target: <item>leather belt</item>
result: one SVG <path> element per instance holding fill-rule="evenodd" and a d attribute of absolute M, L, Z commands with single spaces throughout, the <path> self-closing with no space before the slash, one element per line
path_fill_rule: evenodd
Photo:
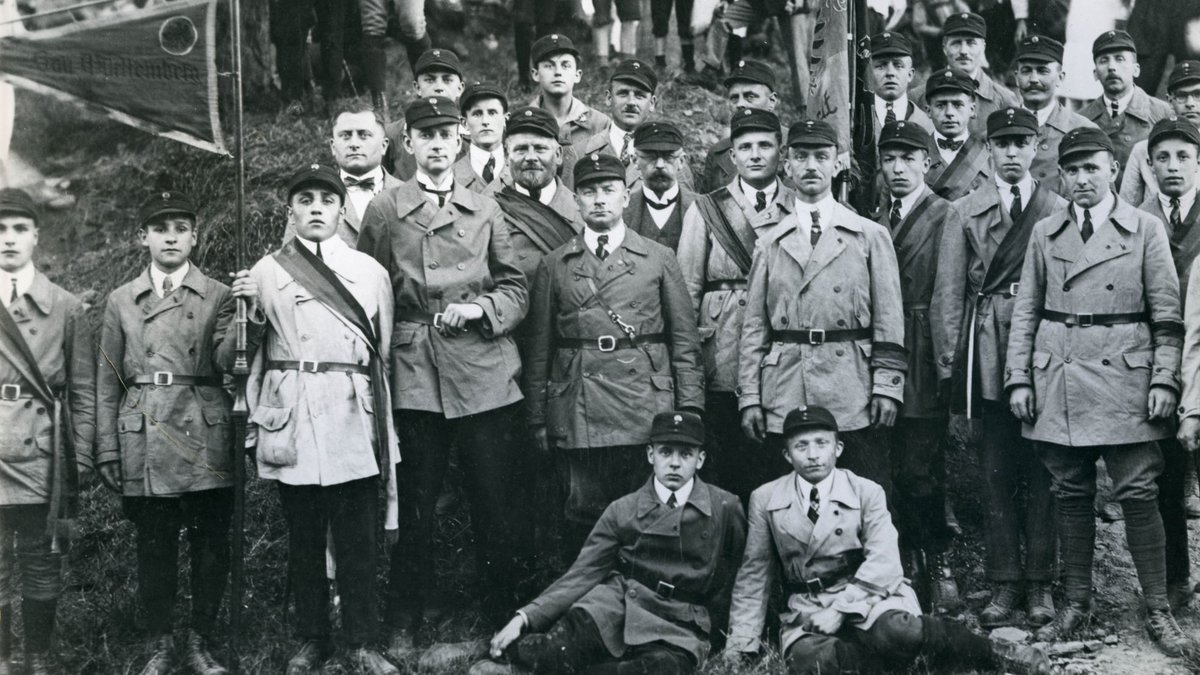
<path fill-rule="evenodd" d="M 816 345 L 834 342 L 841 342 L 873 338 L 873 331 L 870 327 L 866 328 L 830 330 L 817 329 L 801 330 L 772 330 L 770 340 L 774 342 L 793 343 Z"/>
<path fill-rule="evenodd" d="M 746 290 L 748 286 L 747 281 L 738 279 L 723 279 L 705 282 L 703 286 L 703 293 L 707 293 L 725 290 Z"/>
<path fill-rule="evenodd" d="M 631 349 L 647 344 L 666 344 L 666 337 L 665 333 L 651 333 L 637 336 L 633 338 L 608 335 L 591 338 L 558 338 L 556 347 L 565 348 L 595 350 L 603 352 L 609 352 L 619 349 Z"/>
<path fill-rule="evenodd" d="M 219 387 L 223 385 L 223 378 L 219 376 L 202 376 L 184 375 L 163 371 L 157 371 L 150 375 L 138 375 L 128 379 L 127 382 L 137 385 L 172 386 L 188 386 Z"/>
<path fill-rule="evenodd" d="M 647 571 L 629 561 L 619 559 L 621 572 L 628 578 L 632 579 L 652 590 L 662 599 L 671 600 L 697 605 L 704 605 L 708 602 L 708 598 L 702 594 L 688 591 L 648 573 Z"/>
<path fill-rule="evenodd" d="M 286 361 L 268 360 L 265 368 L 272 370 L 293 370 L 308 373 L 342 372 L 369 375 L 370 370 L 368 365 L 360 364 L 304 360 L 296 361 Z"/>
<path fill-rule="evenodd" d="M 999 296 L 1007 298 L 1013 298 L 1017 296 L 1020 286 L 1019 282 L 1014 282 L 989 293 L 978 293 L 978 297 L 982 298 L 992 296 Z"/>
<path fill-rule="evenodd" d="M 1096 314 L 1072 314 L 1043 309 L 1040 314 L 1042 319 L 1062 323 L 1068 326 L 1086 327 L 1096 325 L 1104 325 L 1138 323 L 1150 323 L 1150 315 L 1146 311 L 1130 313 Z"/>
<path fill-rule="evenodd" d="M 433 313 L 420 310 L 406 309 L 396 311 L 393 321 L 417 323 L 435 327 L 440 327 L 442 313 Z"/>
<path fill-rule="evenodd" d="M 5 384 L 0 386 L 0 400 L 7 401 L 13 401 L 21 399 L 30 399 L 35 398 L 34 392 L 26 391 L 20 384 Z"/>
<path fill-rule="evenodd" d="M 820 576 L 795 581 L 787 580 L 785 584 L 788 593 L 806 593 L 815 595 L 852 578 L 865 559 L 864 549 L 852 549 L 836 556 L 840 561 L 840 565 Z"/>

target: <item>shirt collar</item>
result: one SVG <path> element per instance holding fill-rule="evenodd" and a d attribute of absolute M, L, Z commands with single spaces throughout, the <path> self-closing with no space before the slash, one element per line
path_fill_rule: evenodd
<path fill-rule="evenodd" d="M 454 179 L 453 171 L 446 171 L 440 184 L 434 184 L 433 180 L 429 175 L 419 169 L 415 175 L 415 179 L 419 185 L 423 185 L 430 189 L 442 191 L 453 189 Z"/>
<path fill-rule="evenodd" d="M 1180 207 L 1180 217 L 1185 219 L 1197 199 L 1197 190 L 1193 189 L 1179 197 Z M 1160 192 L 1157 195 L 1162 207 L 1163 213 L 1170 217 L 1171 209 L 1170 202 L 1172 198 Z"/>
<path fill-rule="evenodd" d="M 906 93 L 899 98 L 890 102 L 897 120 L 902 120 L 906 118 L 909 100 Z M 886 119 L 888 101 L 876 94 L 874 97 L 874 107 L 876 115 L 880 120 Z"/>
<path fill-rule="evenodd" d="M 1048 122 L 1050 118 L 1054 113 L 1056 108 L 1058 105 L 1057 101 L 1052 100 L 1050 104 L 1038 110 L 1029 110 L 1035 114 L 1039 127 L 1044 127 Z"/>
<path fill-rule="evenodd" d="M 468 151 L 472 168 L 478 175 L 482 175 L 483 169 L 490 158 L 495 158 L 496 162 L 494 171 L 497 175 L 505 162 L 503 150 L 503 144 L 497 144 L 496 149 L 490 152 L 471 144 Z"/>
<path fill-rule="evenodd" d="M 616 250 L 622 243 L 626 234 L 626 227 L 623 220 L 607 232 L 603 233 L 608 235 L 608 241 L 605 248 L 610 254 Z M 589 250 L 594 252 L 598 245 L 598 237 L 602 234 L 597 232 L 589 227 L 585 226 L 583 233 L 584 240 Z"/>
<path fill-rule="evenodd" d="M 656 493 L 661 503 L 666 505 L 672 492 L 676 497 L 677 507 L 686 504 L 694 486 L 695 478 L 689 479 L 686 483 L 676 490 L 672 491 L 664 485 L 655 477 L 652 481 Z"/>
<path fill-rule="evenodd" d="M 805 234 L 810 231 L 812 220 L 810 212 L 815 211 L 819 213 L 820 221 L 823 231 L 829 231 L 832 226 L 833 215 L 836 204 L 831 192 L 814 205 L 797 199 L 795 206 L 795 211 L 799 217 L 798 220 Z"/>
<path fill-rule="evenodd" d="M 1117 105 L 1119 113 L 1124 113 L 1133 97 L 1136 90 L 1135 86 L 1131 86 L 1128 92 L 1123 96 L 1115 101 Z M 1106 113 L 1111 114 L 1111 109 L 1113 100 L 1105 94 L 1102 96 Z"/>
<path fill-rule="evenodd" d="M 836 470 L 829 473 L 826 477 L 816 484 L 820 498 L 823 502 L 828 501 Z M 804 479 L 799 473 L 795 473 L 797 490 L 803 503 L 807 504 L 813 485 Z"/>
<path fill-rule="evenodd" d="M 627 134 L 632 135 L 632 132 L 627 132 L 623 130 L 614 122 L 609 129 L 609 140 L 612 150 L 619 155 L 623 149 L 625 140 Z M 631 141 L 630 146 L 631 152 L 633 147 Z"/>
<path fill-rule="evenodd" d="M 756 200 L 756 194 L 759 190 L 748 184 L 738 175 L 737 181 L 737 185 L 747 199 L 752 203 Z M 760 190 L 765 193 L 765 197 L 768 204 L 774 201 L 775 196 L 778 191 L 779 183 L 778 178 L 768 186 Z"/>
<path fill-rule="evenodd" d="M 0 299 L 7 308 L 11 299 L 13 282 L 15 278 L 18 296 L 23 296 L 28 293 L 33 284 L 36 274 L 36 269 L 31 259 L 23 268 L 11 273 L 0 269 Z"/>
<path fill-rule="evenodd" d="M 357 181 L 369 179 L 373 179 L 374 183 L 373 192 L 378 193 L 383 189 L 384 173 L 382 166 L 378 166 L 373 169 L 364 173 L 360 176 L 356 176 L 343 170 L 340 171 L 341 178 L 345 184 L 348 178 Z"/>
<path fill-rule="evenodd" d="M 328 263 L 330 256 L 338 255 L 343 249 L 348 247 L 342 238 L 337 236 L 332 236 L 320 242 L 305 239 L 297 235 L 296 240 L 305 246 L 309 251 L 315 255 L 318 243 L 320 244 L 322 256 Z"/>
<path fill-rule="evenodd" d="M 907 217 L 915 206 L 922 197 L 927 188 L 923 182 L 918 187 L 909 194 L 899 199 L 901 206 L 901 217 Z"/>
<path fill-rule="evenodd" d="M 179 289 L 191 266 L 189 261 L 186 261 L 180 268 L 169 274 L 162 271 L 152 263 L 149 268 L 149 271 L 153 290 L 159 297 L 163 297 L 163 282 L 166 277 L 171 279 L 173 289 Z"/>
<path fill-rule="evenodd" d="M 969 137 L 969 129 L 965 130 L 959 135 L 955 137 L 947 137 L 940 132 L 935 130 L 934 135 L 935 141 L 938 139 L 944 139 L 952 141 L 961 141 L 965 142 Z"/>
<path fill-rule="evenodd" d="M 668 189 L 661 197 L 656 194 L 648 187 L 643 183 L 643 193 L 646 198 L 656 202 L 664 202 L 676 198 L 679 194 L 679 187 L 677 182 Z"/>
<path fill-rule="evenodd" d="M 1106 222 L 1116 205 L 1116 201 L 1113 193 L 1108 192 L 1100 203 L 1088 209 L 1091 216 L 1091 220 L 1094 230 L 1098 230 L 1101 223 Z M 1080 207 L 1076 204 L 1072 203 L 1072 211 L 1080 228 L 1084 220 L 1084 209 Z"/>
<path fill-rule="evenodd" d="M 540 190 L 538 201 L 541 203 L 548 206 L 556 194 L 557 190 L 557 180 L 553 180 Z M 529 190 L 514 181 L 513 185 L 516 191 L 523 195 L 530 196 Z"/>

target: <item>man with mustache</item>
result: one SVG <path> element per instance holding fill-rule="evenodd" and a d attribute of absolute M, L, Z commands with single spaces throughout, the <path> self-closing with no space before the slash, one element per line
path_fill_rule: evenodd
<path fill-rule="evenodd" d="M 684 218 L 692 211 L 695 196 L 691 190 L 679 184 L 677 176 L 684 163 L 682 132 L 673 123 L 665 122 L 648 122 L 638 126 L 633 135 L 635 161 L 642 178 L 641 185 L 631 191 L 629 204 L 624 213 L 625 224 L 633 231 L 674 251 L 678 248 Z"/>
<path fill-rule="evenodd" d="M 1167 86 L 1168 101 L 1175 116 L 1187 121 L 1200 128 L 1200 61 L 1188 60 L 1176 64 L 1170 74 Z M 1140 141 L 1133 146 L 1128 157 L 1126 170 L 1122 176 L 1119 195 L 1131 204 L 1141 204 L 1150 200 L 1158 192 L 1158 184 L 1154 170 L 1154 164 L 1149 157 L 1148 139 Z"/>
<path fill-rule="evenodd" d="M 1062 194 L 1065 190 L 1062 186 L 1057 167 L 1058 148 L 1063 136 L 1073 129 L 1080 127 L 1095 127 L 1088 119 L 1068 110 L 1058 103 L 1056 93 L 1063 80 L 1063 45 L 1053 38 L 1032 34 L 1024 38 L 1017 47 L 1015 71 L 1018 88 L 1026 109 L 1034 112 L 1039 124 L 1039 132 L 1036 141 L 1037 150 L 1030 171 L 1033 177 L 1043 187 Z"/>
<path fill-rule="evenodd" d="M 912 48 L 904 34 L 887 31 L 870 37 L 871 68 L 873 89 L 874 132 L 877 145 L 881 131 L 886 124 L 899 120 L 915 123 L 931 134 L 934 129 L 932 120 L 909 96 L 908 90 L 915 74 Z"/>
<path fill-rule="evenodd" d="M 579 146 L 578 157 L 585 157 L 595 154 L 603 154 L 617 157 L 626 168 L 627 185 L 632 191 L 640 188 L 641 174 L 636 158 L 633 135 L 634 130 L 649 119 L 657 104 L 656 94 L 658 79 L 650 65 L 636 59 L 625 59 L 618 64 L 611 75 L 606 101 L 612 124 L 606 129 L 591 136 Z M 694 183 L 690 169 L 682 156 L 678 164 L 679 182 L 690 189 Z"/>
<path fill-rule="evenodd" d="M 533 284 L 529 319 L 531 334 L 524 374 L 530 420 L 539 449 L 564 453 L 569 473 L 569 491 L 565 512 L 570 528 L 564 541 L 567 551 L 580 546 L 610 502 L 635 489 L 644 481 L 645 446 L 654 414 L 669 410 L 702 411 L 704 402 L 703 379 L 699 358 L 699 338 L 691 302 L 673 252 L 628 229 L 621 216 L 629 200 L 625 166 L 614 156 L 595 153 L 579 160 L 575 168 L 577 205 L 586 224 L 584 231 L 542 259 Z"/>
<path fill-rule="evenodd" d="M 364 217 L 358 250 L 369 253 L 390 273 L 396 302 L 394 334 L 390 347 L 394 419 L 405 457 L 397 472 L 406 511 L 406 530 L 393 550 L 389 584 L 387 622 L 393 633 L 389 654 L 399 660 L 412 652 L 414 633 L 436 593 L 433 537 L 436 502 L 454 447 L 472 504 L 472 525 L 478 553 L 475 566 L 482 580 L 481 608 L 488 620 L 501 620 L 516 598 L 528 526 L 517 491 L 511 488 L 524 480 L 523 448 L 516 442 L 522 395 L 517 381 L 521 362 L 511 333 L 525 315 L 527 304 L 526 280 L 516 261 L 502 213 L 495 200 L 467 189 L 455 181 L 452 166 L 459 143 L 459 106 L 442 96 L 413 101 L 405 113 L 408 132 L 404 142 L 418 164 L 414 179 L 373 199 Z"/>
<path fill-rule="evenodd" d="M 942 45 L 948 68 L 958 74 L 963 75 L 975 83 L 977 114 L 970 122 L 970 135 L 981 138 L 986 135 L 986 117 L 995 110 L 1004 107 L 1018 107 L 1021 102 L 1018 96 L 992 78 L 984 69 L 987 27 L 984 18 L 968 11 L 948 16 L 944 23 Z M 928 99 L 926 84 L 913 90 L 912 97 L 919 101 Z"/>
<path fill-rule="evenodd" d="M 1137 61 L 1137 47 L 1130 35 L 1122 30 L 1110 30 L 1097 37 L 1093 43 L 1094 78 L 1102 84 L 1103 94 L 1080 109 L 1079 114 L 1093 122 L 1108 135 L 1112 142 L 1115 159 L 1118 163 L 1117 185 L 1121 179 L 1133 146 L 1139 141 L 1146 139 L 1153 125 L 1172 114 L 1171 105 L 1151 96 L 1133 82 L 1141 71 Z"/>
<path fill-rule="evenodd" d="M 1034 113 L 1015 107 L 993 112 L 988 119 L 988 147 L 996 179 L 956 202 L 942 232 L 931 311 L 931 326 L 938 373 L 952 412 L 982 420 L 980 454 L 987 526 L 985 530 L 985 575 L 992 588 L 992 599 L 978 617 L 985 629 L 1009 624 L 1023 592 L 1029 623 L 1042 626 L 1055 616 L 1050 584 L 1054 576 L 1055 550 L 1050 476 L 1037 457 L 1034 444 L 1022 438 L 1020 422 L 1006 409 L 1003 384 L 1010 321 L 1030 233 L 1039 220 L 1065 207 L 1068 202 L 1033 179 L 1029 170 L 1037 149 L 1038 121 Z M 1022 534 L 1025 542 L 1024 561 L 1021 555 Z"/>
<path fill-rule="evenodd" d="M 899 272 L 891 239 L 883 226 L 858 216 L 834 199 L 831 189 L 838 149 L 836 132 L 827 122 L 807 120 L 793 124 L 788 132 L 787 170 L 798 189 L 794 209 L 755 246 L 742 329 L 739 364 L 739 403 L 744 434 L 778 454 L 783 444 L 782 427 L 786 412 L 801 406 L 822 405 L 839 418 L 846 448 L 841 465 L 891 490 L 890 433 L 904 395 L 907 365 Z M 782 474 L 786 465 L 776 464 L 773 476 Z"/>
<path fill-rule="evenodd" d="M 796 192 L 778 179 L 782 134 L 778 116 L 766 110 L 744 108 L 737 111 L 730 122 L 731 151 L 737 174 L 727 185 L 696 199 L 696 207 L 686 214 L 677 255 L 699 322 L 705 373 L 705 416 L 709 437 L 709 454 L 718 481 L 747 502 L 751 491 L 771 478 L 777 459 L 765 452 L 762 445 L 741 433 L 738 400 L 738 358 L 752 253 L 759 238 L 770 233 L 793 208 Z"/>
<path fill-rule="evenodd" d="M 952 202 L 989 181 L 991 169 L 985 144 L 970 127 L 979 114 L 975 83 L 969 77 L 949 69 L 942 69 L 931 74 L 925 85 L 925 96 L 934 126 L 933 140 L 935 153 L 930 157 L 931 165 L 924 177 L 927 183 L 936 194 Z"/>
<path fill-rule="evenodd" d="M 1177 276 L 1163 222 L 1120 200 L 1110 189 L 1118 171 L 1111 138 L 1101 129 L 1080 128 L 1068 133 L 1060 145 L 1060 167 L 1072 204 L 1037 222 L 1030 239 L 1012 319 L 1004 382 L 1012 414 L 1023 421 L 1022 435 L 1038 444 L 1039 457 L 1051 475 L 1056 504 L 1066 604 L 1050 623 L 1037 630 L 1037 641 L 1069 640 L 1087 624 L 1091 609 L 1095 524 L 1096 462 L 1102 457 L 1113 482 L 1112 497 L 1121 503 L 1129 549 L 1146 604 L 1146 631 L 1163 652 L 1176 657 L 1195 649 L 1195 642 L 1177 625 L 1168 601 L 1163 521 L 1156 501 L 1163 460 L 1157 441 L 1169 438 L 1180 384 L 1178 372 L 1183 335 Z"/>
<path fill-rule="evenodd" d="M 747 108 L 774 112 L 778 103 L 777 82 L 774 70 L 764 63 L 750 60 L 739 60 L 724 81 L 727 99 L 733 106 L 736 112 Z M 730 137 L 726 137 L 709 147 L 705 159 L 704 168 L 696 183 L 696 192 L 700 194 L 710 192 L 729 184 L 738 174 L 732 157 Z"/>
<path fill-rule="evenodd" d="M 469 136 L 468 152 L 457 160 L 454 166 L 455 178 L 467 188 L 477 192 L 486 194 L 492 186 L 497 185 L 506 166 L 503 143 L 503 137 L 508 108 L 508 99 L 498 87 L 489 83 L 475 82 L 465 88 L 460 101 L 463 125 Z"/>

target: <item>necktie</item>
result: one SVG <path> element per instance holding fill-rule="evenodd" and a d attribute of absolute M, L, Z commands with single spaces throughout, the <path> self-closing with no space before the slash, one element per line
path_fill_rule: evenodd
<path fill-rule="evenodd" d="M 953 140 L 941 137 L 938 137 L 936 140 L 938 147 L 945 150 L 956 152 L 961 148 L 965 141 L 963 140 Z"/>
<path fill-rule="evenodd" d="M 10 305 L 14 304 L 19 298 L 19 294 L 17 288 L 17 280 L 14 276 L 11 281 L 12 281 L 12 286 L 10 300 Z"/>
<path fill-rule="evenodd" d="M 630 152 L 630 148 L 632 141 L 632 133 L 626 133 L 624 139 L 621 151 L 620 158 L 624 165 L 629 166 L 632 161 L 632 156 Z"/>
<path fill-rule="evenodd" d="M 316 247 L 315 254 L 317 258 L 323 262 L 324 260 L 320 242 L 316 242 Z"/>
<path fill-rule="evenodd" d="M 815 247 L 821 235 L 820 212 L 815 210 L 811 212 L 812 222 L 810 233 L 810 245 Z"/>
<path fill-rule="evenodd" d="M 438 200 L 438 207 L 444 206 L 446 197 L 451 193 L 452 189 L 438 190 L 427 186 L 418 182 L 418 185 L 423 192 L 436 195 Z"/>
<path fill-rule="evenodd" d="M 163 280 L 162 285 L 163 297 L 167 296 L 171 294 L 174 288 L 173 282 L 170 276 L 166 276 Z"/>
<path fill-rule="evenodd" d="M 606 259 L 608 252 L 606 248 L 609 238 L 607 234 L 602 234 L 598 236 L 597 241 L 596 256 L 602 260 Z"/>
<path fill-rule="evenodd" d="M 890 124 L 896 121 L 897 117 L 895 113 L 894 106 L 893 102 L 888 101 L 886 104 L 885 125 Z"/>
<path fill-rule="evenodd" d="M 889 218 L 890 226 L 893 231 L 898 228 L 902 220 L 901 213 L 901 201 L 898 199 L 893 199 Z"/>
<path fill-rule="evenodd" d="M 496 163 L 495 155 L 491 155 L 485 164 L 482 171 L 482 177 L 486 184 L 493 182 L 495 176 L 494 174 Z"/>
<path fill-rule="evenodd" d="M 532 199 L 536 201 L 540 201 L 541 188 L 527 188 L 527 191 Z"/>
<path fill-rule="evenodd" d="M 1120 113 L 1118 103 L 1115 101 L 1110 101 L 1110 105 L 1111 115 L 1114 119 L 1118 117 Z"/>
<path fill-rule="evenodd" d="M 1017 185 L 1013 185 L 1010 189 L 1012 196 L 1012 202 L 1010 206 L 1010 218 L 1015 222 L 1018 220 L 1022 212 L 1022 206 L 1020 189 Z"/>
<path fill-rule="evenodd" d="M 347 189 L 358 189 L 360 190 L 374 192 L 375 186 L 375 181 L 373 177 L 370 177 L 359 179 L 347 175 L 344 179 L 344 183 Z"/>
<path fill-rule="evenodd" d="M 671 509 L 675 509 L 678 504 L 676 495 L 673 491 L 669 497 L 666 503 L 667 507 Z"/>
<path fill-rule="evenodd" d="M 1173 230 L 1177 230 L 1181 224 L 1180 201 L 1178 197 L 1172 197 L 1170 200 L 1171 212 L 1169 217 L 1170 219 L 1170 224 Z"/>
<path fill-rule="evenodd" d="M 1090 239 L 1094 232 L 1093 224 L 1091 218 L 1089 209 L 1084 209 L 1084 219 L 1081 230 L 1081 234 L 1082 238 L 1085 243 Z"/>
<path fill-rule="evenodd" d="M 809 496 L 809 504 L 807 514 L 807 516 L 811 522 L 815 524 L 819 518 L 819 493 L 818 488 L 814 485 L 811 489 Z"/>
<path fill-rule="evenodd" d="M 766 199 L 766 194 L 764 190 L 760 190 L 756 192 L 756 197 L 755 208 L 756 212 L 760 212 L 764 210 L 767 204 Z"/>

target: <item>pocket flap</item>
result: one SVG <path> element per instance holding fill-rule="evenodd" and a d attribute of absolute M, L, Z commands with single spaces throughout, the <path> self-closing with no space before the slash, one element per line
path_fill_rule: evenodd
<path fill-rule="evenodd" d="M 716 327 L 710 325 L 708 326 L 699 326 L 699 337 L 702 342 L 711 339 L 716 333 Z"/>
<path fill-rule="evenodd" d="M 250 421 L 267 431 L 278 431 L 284 427 L 289 420 L 292 412 L 291 408 L 281 408 L 266 406 L 259 406 L 255 411 Z"/>
<path fill-rule="evenodd" d="M 763 358 L 760 365 L 763 366 L 772 366 L 777 365 L 780 357 L 780 352 L 776 349 L 772 349 L 772 351 L 768 352 Z"/>
<path fill-rule="evenodd" d="M 1139 350 L 1141 351 L 1128 352 L 1121 354 L 1128 368 L 1143 368 L 1148 369 L 1152 367 L 1153 361 L 1153 350 Z"/>
<path fill-rule="evenodd" d="M 119 416 L 118 421 L 118 432 L 137 432 L 142 430 L 144 426 L 144 415 L 140 411 Z"/>
<path fill-rule="evenodd" d="M 551 398 L 560 396 L 564 394 L 570 386 L 571 382 L 556 382 L 552 381 L 547 383 L 547 397 Z"/>
<path fill-rule="evenodd" d="M 1051 356 L 1049 352 L 1034 351 L 1032 361 L 1034 368 L 1041 369 L 1045 369 L 1048 365 Z"/>
<path fill-rule="evenodd" d="M 858 342 L 858 347 L 861 352 L 865 358 L 869 360 L 871 358 L 873 351 L 873 343 L 869 341 Z"/>
<path fill-rule="evenodd" d="M 412 344 L 415 338 L 417 328 L 409 326 L 405 326 L 396 331 L 393 338 L 393 346 L 402 346 Z"/>
<path fill-rule="evenodd" d="M 202 415 L 205 421 L 208 426 L 214 426 L 228 424 L 230 421 L 231 413 L 223 408 L 211 407 L 206 407 L 202 409 Z"/>
<path fill-rule="evenodd" d="M 653 388 L 663 391 L 674 391 L 674 382 L 672 376 L 660 375 L 654 375 L 650 377 Z"/>

